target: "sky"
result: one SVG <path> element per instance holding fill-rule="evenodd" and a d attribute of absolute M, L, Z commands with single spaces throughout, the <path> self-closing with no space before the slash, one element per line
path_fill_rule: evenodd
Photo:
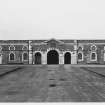
<path fill-rule="evenodd" d="M 27 40 L 34 39 L 32 40 L 39 39 L 49 39 L 53 38 L 60 39 L 105 39 L 105 0 L 0 0 L 0 40 Z"/>

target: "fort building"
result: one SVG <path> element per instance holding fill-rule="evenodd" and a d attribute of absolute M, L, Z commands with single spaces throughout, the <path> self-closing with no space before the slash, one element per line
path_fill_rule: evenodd
<path fill-rule="evenodd" d="M 28 64 L 32 65 L 45 64 L 105 64 L 105 40 L 61 40 L 51 39 L 49 40 L 0 40 L 0 64 Z"/>

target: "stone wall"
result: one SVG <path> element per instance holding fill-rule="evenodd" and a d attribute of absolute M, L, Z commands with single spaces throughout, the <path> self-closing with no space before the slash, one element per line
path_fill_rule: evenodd
<path fill-rule="evenodd" d="M 83 49 L 82 53 L 83 51 L 83 61 L 78 61 L 78 64 L 105 64 L 104 57 L 104 48 L 105 44 L 101 43 L 103 44 L 99 43 L 89 44 L 90 43 L 85 44 L 87 43 L 83 44 L 82 42 Z M 92 61 L 91 58 L 91 54 L 92 52 L 96 52 L 97 56 L 97 60 L 96 61 Z M 96 51 L 92 51 L 91 49 L 91 45 L 92 46 L 95 45 L 97 49 Z M 78 45 L 82 45 L 80 44 L 82 43 L 78 44 Z M 78 50 L 77 52 L 79 52 Z"/>
<path fill-rule="evenodd" d="M 59 54 L 59 64 L 64 64 L 64 55 L 67 51 L 68 52 L 71 54 L 71 64 L 105 64 L 104 58 L 105 60 L 104 54 L 105 56 L 105 50 L 104 48 L 105 44 L 105 40 L 73 40 L 62 40 L 62 41 L 51 39 L 53 40 L 37 40 L 33 40 L 11 41 L 0 41 L 0 48 L 1 46 L 0 53 L 0 58 L 2 58 L 2 64 L 8 64 L 12 63 L 23 64 L 35 64 L 35 54 L 36 52 L 40 52 L 42 57 L 41 60 L 42 64 L 47 64 L 47 53 L 51 50 L 56 50 Z M 97 56 L 97 60 L 96 61 L 92 61 L 91 58 L 91 52 L 95 52 L 96 52 Z M 14 61 L 10 61 L 9 59 L 9 55 L 10 53 L 14 53 L 15 55 L 15 59 Z M 23 56 L 22 56 L 25 51 L 28 55 L 28 59 L 27 60 L 23 60 Z M 79 52 L 83 53 L 83 59 L 81 60 L 78 59 L 78 53 L 81 53 Z M 94 51 L 94 49 L 90 49 L 93 47 L 91 46 L 96 46 L 96 50 Z M 9 47 L 12 46 L 12 48 Z M 15 48 L 15 49 L 13 48 L 14 46 Z"/>

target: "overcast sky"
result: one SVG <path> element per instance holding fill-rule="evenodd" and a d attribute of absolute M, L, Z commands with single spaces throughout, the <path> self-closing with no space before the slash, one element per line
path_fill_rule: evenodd
<path fill-rule="evenodd" d="M 63 39 L 89 39 L 99 38 L 100 39 L 105 39 L 105 0 L 0 0 L 0 39 L 4 39 L 8 40 L 12 39 L 48 39 L 52 38 Z"/>

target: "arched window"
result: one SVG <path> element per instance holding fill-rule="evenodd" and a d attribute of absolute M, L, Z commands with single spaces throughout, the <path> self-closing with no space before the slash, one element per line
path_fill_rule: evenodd
<path fill-rule="evenodd" d="M 83 54 L 84 53 L 80 52 L 78 54 L 78 60 L 81 61 L 83 60 Z"/>
<path fill-rule="evenodd" d="M 28 60 L 28 54 L 27 53 L 23 53 L 23 60 Z"/>
<path fill-rule="evenodd" d="M 92 61 L 96 61 L 97 60 L 97 56 L 96 52 L 92 52 L 91 55 L 91 59 Z"/>
<path fill-rule="evenodd" d="M 9 58 L 9 60 L 15 60 L 15 56 L 14 53 L 10 53 Z"/>
<path fill-rule="evenodd" d="M 12 44 L 9 48 L 9 50 L 12 50 L 10 51 L 15 50 L 14 44 L 13 46 Z"/>

